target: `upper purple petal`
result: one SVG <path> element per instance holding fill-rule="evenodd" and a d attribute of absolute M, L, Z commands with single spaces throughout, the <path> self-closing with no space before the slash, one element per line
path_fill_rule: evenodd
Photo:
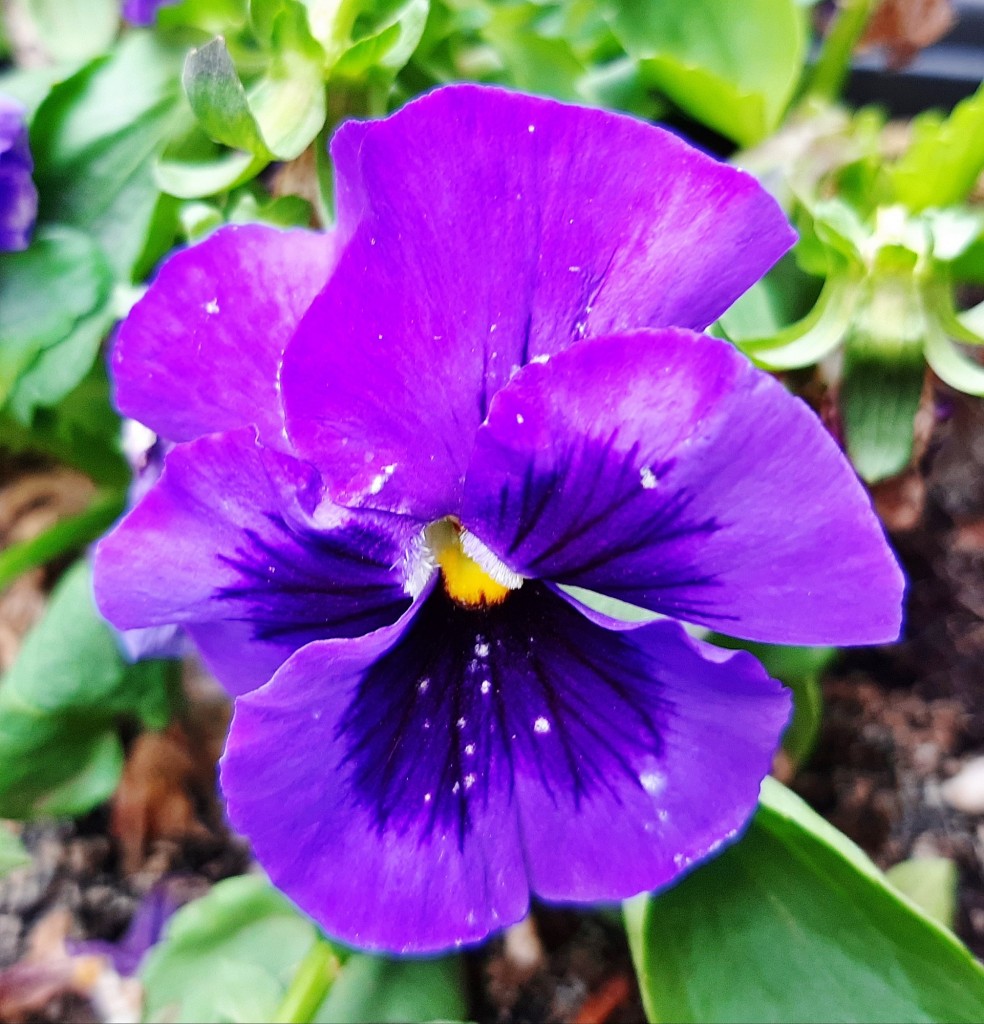
<path fill-rule="evenodd" d="M 29 243 L 37 212 L 37 192 L 31 177 L 33 163 L 28 144 L 28 135 L 23 108 L 12 99 L 0 93 L 0 252 L 24 249 Z"/>
<path fill-rule="evenodd" d="M 335 236 L 302 230 L 281 230 L 261 225 L 232 225 L 220 229 L 200 243 L 175 254 L 165 263 L 145 296 L 136 304 L 121 327 L 112 357 L 118 408 L 170 441 L 184 441 L 207 434 L 255 424 L 265 444 L 285 447 L 278 375 L 284 346 L 311 300 L 329 277 L 337 256 Z"/>
<path fill-rule="evenodd" d="M 750 815 L 789 710 L 789 696 L 749 655 L 711 657 L 675 623 L 662 622 L 617 632 L 594 624 L 540 584 L 528 583 L 498 606 L 476 611 L 457 607 L 438 586 L 399 624 L 362 639 L 311 644 L 291 658 L 268 685 L 238 701 L 220 776 L 232 822 L 250 838 L 258 858 L 275 883 L 331 934 L 363 946 L 398 951 L 429 951 L 478 940 L 524 915 L 530 892 L 555 901 L 613 900 L 668 884 L 691 864 L 735 836 Z"/>
<path fill-rule="evenodd" d="M 404 590 L 403 557 L 418 526 L 392 517 L 319 505 L 321 487 L 314 469 L 294 459 L 259 447 L 249 428 L 176 446 L 167 456 L 162 477 L 146 496 L 96 548 L 95 585 L 99 610 L 120 629 L 185 623 L 219 680 L 232 692 L 242 692 L 263 683 L 290 654 L 313 639 L 355 636 L 395 621 L 410 602 Z"/>
<path fill-rule="evenodd" d="M 594 591 L 737 636 L 774 643 L 847 645 L 890 641 L 898 637 L 904 580 L 865 492 L 843 454 L 806 405 L 722 340 L 673 329 L 593 340 L 521 372 L 494 398 L 487 423 L 479 431 L 467 480 L 462 516 L 464 524 L 516 572 Z"/>
<path fill-rule="evenodd" d="M 778 206 L 751 177 L 704 155 L 667 132 L 629 117 L 472 85 L 437 90 L 383 121 L 347 124 L 338 131 L 332 149 L 337 171 L 340 234 L 350 241 L 328 286 L 316 299 L 284 355 L 283 386 L 290 436 L 301 452 L 325 471 L 337 500 L 432 517 L 456 511 L 473 436 L 495 392 L 528 360 L 561 351 L 580 338 L 638 326 L 681 325 L 703 329 L 787 250 L 794 237 Z"/>

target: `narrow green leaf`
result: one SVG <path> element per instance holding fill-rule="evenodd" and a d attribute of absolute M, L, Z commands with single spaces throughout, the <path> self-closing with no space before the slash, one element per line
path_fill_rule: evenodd
<path fill-rule="evenodd" d="M 353 28 L 353 43 L 333 67 L 333 74 L 346 78 L 359 78 L 377 69 L 392 77 L 406 65 L 421 39 L 425 28 L 430 6 L 429 0 L 388 0 L 375 4 L 375 8 L 364 12 Z"/>
<path fill-rule="evenodd" d="M 957 865 L 946 857 L 921 857 L 907 860 L 893 866 L 886 873 L 887 880 L 931 917 L 947 928 L 952 928 L 955 920 L 958 876 Z"/>
<path fill-rule="evenodd" d="M 802 70 L 805 51 L 805 27 L 803 13 L 793 0 L 748 0 L 737 6 L 730 0 L 670 0 L 656 5 L 647 0 L 619 0 L 610 5 L 612 28 L 629 55 L 641 61 L 648 78 L 684 111 L 745 147 L 757 143 L 775 128 L 785 110 Z"/>
<path fill-rule="evenodd" d="M 267 160 L 245 152 L 229 151 L 207 159 L 186 159 L 179 157 L 161 157 L 154 166 L 154 177 L 159 187 L 170 195 L 183 199 L 203 198 L 227 191 L 251 179 L 266 166 Z"/>
<path fill-rule="evenodd" d="M 224 40 L 219 36 L 202 47 L 190 50 L 184 65 L 182 81 L 191 106 L 205 133 L 215 141 L 269 160 L 273 157 L 268 150 L 248 102 L 246 94 Z"/>
<path fill-rule="evenodd" d="M 858 848 L 774 780 L 765 779 L 759 811 L 745 836 L 720 856 L 695 870 L 676 886 L 655 896 L 638 897 L 627 906 L 627 926 L 648 1018 L 653 1021 L 800 1021 L 805 1022 L 978 1021 L 984 1016 L 984 970 L 957 939 L 897 893 Z"/>
<path fill-rule="evenodd" d="M 929 207 L 951 206 L 965 200 L 984 167 L 984 83 L 975 93 L 959 103 L 948 117 L 943 119 L 931 114 L 916 118 L 912 125 L 913 140 L 906 152 L 890 171 L 896 195 L 910 210 L 920 211 Z"/>
<path fill-rule="evenodd" d="M 914 421 L 919 405 L 925 374 L 924 344 L 929 328 L 919 291 L 911 278 L 887 277 L 870 281 L 846 340 L 840 399 L 840 407 L 848 453 L 859 474 L 870 484 L 894 475 L 907 468 L 912 454 Z"/>
<path fill-rule="evenodd" d="M 317 939 L 316 927 L 302 915 L 263 877 L 247 876 L 222 880 L 205 896 L 182 908 L 171 920 L 161 941 L 150 953 L 139 971 L 145 994 L 145 1016 L 151 1020 L 166 1020 L 179 1024 L 216 1024 L 270 1020 L 283 1000 L 288 985 Z"/>

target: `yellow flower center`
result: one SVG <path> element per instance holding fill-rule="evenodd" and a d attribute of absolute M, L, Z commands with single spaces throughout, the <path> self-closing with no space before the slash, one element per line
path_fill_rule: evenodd
<path fill-rule="evenodd" d="M 431 525 L 428 531 L 428 544 L 442 573 L 444 587 L 448 595 L 460 605 L 473 608 L 500 604 L 511 591 L 522 585 L 522 578 L 507 568 L 472 535 L 463 530 L 457 522 L 451 519 L 445 519 Z"/>

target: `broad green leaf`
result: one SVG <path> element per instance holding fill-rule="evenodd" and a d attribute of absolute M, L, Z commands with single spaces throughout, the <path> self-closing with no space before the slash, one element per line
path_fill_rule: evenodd
<path fill-rule="evenodd" d="M 14 664 L 0 683 L 0 816 L 15 818 L 83 813 L 107 799 L 116 787 L 124 756 L 117 732 L 117 719 L 124 715 L 143 718 L 153 725 L 161 725 L 169 695 L 147 691 L 163 682 L 147 666 L 135 671 L 122 660 L 115 637 L 93 606 L 89 567 L 81 561 L 68 572 L 53 593 L 43 619 L 28 635 Z"/>
<path fill-rule="evenodd" d="M 630 901 L 626 907 L 630 942 L 648 1018 L 653 1021 L 842 1022 L 885 1022 L 978 1021 L 984 1017 L 984 970 L 957 939 L 894 890 L 859 849 L 781 785 L 768 777 L 763 784 L 761 805 L 746 835 L 714 860 L 703 864 L 670 890 Z"/>
<path fill-rule="evenodd" d="M 0 823 L 0 879 L 12 871 L 31 863 L 31 858 L 18 837 L 7 827 Z"/>
<path fill-rule="evenodd" d="M 354 954 L 346 960 L 338 977 L 314 1017 L 315 1024 L 359 1024 L 368 1020 L 380 1024 L 464 1020 L 468 1011 L 463 985 L 463 965 L 459 957 L 423 960 L 400 959 Z"/>
<path fill-rule="evenodd" d="M 260 157 L 271 158 L 247 99 L 246 94 L 223 38 L 218 37 L 201 47 L 190 51 L 186 59 L 182 76 L 182 81 L 191 106 L 205 133 L 214 140 L 236 149 L 244 150 Z"/>
<path fill-rule="evenodd" d="M 738 6 L 730 0 L 667 0 L 656 5 L 648 0 L 615 0 L 610 7 L 613 30 L 630 56 L 640 60 L 647 78 L 688 114 L 745 147 L 759 142 L 778 125 L 801 73 L 805 51 L 804 15 L 793 0 L 746 0 Z"/>
<path fill-rule="evenodd" d="M 210 196 L 227 191 L 249 180 L 262 170 L 267 162 L 265 158 L 256 157 L 249 153 L 228 151 L 206 159 L 187 159 L 179 157 L 163 157 L 154 164 L 154 177 L 159 187 L 170 195 L 183 199 L 194 199 Z"/>
<path fill-rule="evenodd" d="M 180 0 L 180 2 L 158 8 L 156 20 L 158 29 L 189 28 L 197 29 L 211 36 L 219 34 L 229 34 L 243 28 L 247 22 L 247 0 Z"/>
<path fill-rule="evenodd" d="M 907 860 L 893 866 L 886 873 L 887 880 L 931 917 L 945 927 L 952 929 L 956 910 L 958 871 L 955 862 L 945 857 L 920 857 Z"/>
<path fill-rule="evenodd" d="M 272 1020 L 294 974 L 315 941 L 318 932 L 312 922 L 297 911 L 266 879 L 255 875 L 228 879 L 217 884 L 207 895 L 183 907 L 171 920 L 160 943 L 147 955 L 140 972 L 145 994 L 145 1019 L 183 1024 L 218 1024 Z"/>
<path fill-rule="evenodd" d="M 66 228 L 49 228 L 40 230 L 34 242 L 26 251 L 0 255 L 0 406 L 8 400 L 20 377 L 43 351 L 67 339 L 81 322 L 105 305 L 111 286 L 111 273 L 101 252 L 86 234 Z"/>
<path fill-rule="evenodd" d="M 919 405 L 925 374 L 924 344 L 929 328 L 920 292 L 912 279 L 893 276 L 874 278 L 869 282 L 845 341 L 845 356 L 840 395 L 840 407 L 848 453 L 859 474 L 871 484 L 903 471 L 908 465 L 912 455 L 914 421 Z"/>
<path fill-rule="evenodd" d="M 53 89 L 35 115 L 31 133 L 43 219 L 60 222 L 87 231 L 98 240 L 118 279 L 132 281 L 133 267 L 144 250 L 160 196 L 152 175 L 152 163 L 176 119 L 181 95 L 179 75 L 183 51 L 166 48 L 152 33 L 130 33 L 105 57 L 96 60 Z"/>
<path fill-rule="evenodd" d="M 56 61 L 85 60 L 99 55 L 111 44 L 119 28 L 119 0 L 25 0 L 25 6 L 38 31 L 44 50 Z"/>
<path fill-rule="evenodd" d="M 941 120 L 938 115 L 928 114 L 915 119 L 912 126 L 913 140 L 908 149 L 890 171 L 897 198 L 911 210 L 917 212 L 927 208 L 951 206 L 965 200 L 984 167 L 984 83 L 975 94 L 959 103 L 947 118 Z"/>

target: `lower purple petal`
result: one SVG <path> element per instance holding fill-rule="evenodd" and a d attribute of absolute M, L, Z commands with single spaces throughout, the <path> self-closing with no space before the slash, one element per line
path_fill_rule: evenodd
<path fill-rule="evenodd" d="M 789 711 L 789 695 L 748 655 L 710 656 L 674 623 L 661 622 L 626 631 L 604 630 L 540 584 L 528 583 L 496 607 L 462 609 L 438 587 L 398 624 L 361 639 L 310 644 L 289 660 L 268 685 L 238 700 L 221 774 L 232 822 L 251 839 L 257 856 L 276 884 L 332 934 L 362 946 L 398 951 L 432 951 L 475 940 L 522 917 L 530 892 L 554 901 L 616 899 L 667 884 L 689 865 L 736 835 L 750 815 Z"/>

